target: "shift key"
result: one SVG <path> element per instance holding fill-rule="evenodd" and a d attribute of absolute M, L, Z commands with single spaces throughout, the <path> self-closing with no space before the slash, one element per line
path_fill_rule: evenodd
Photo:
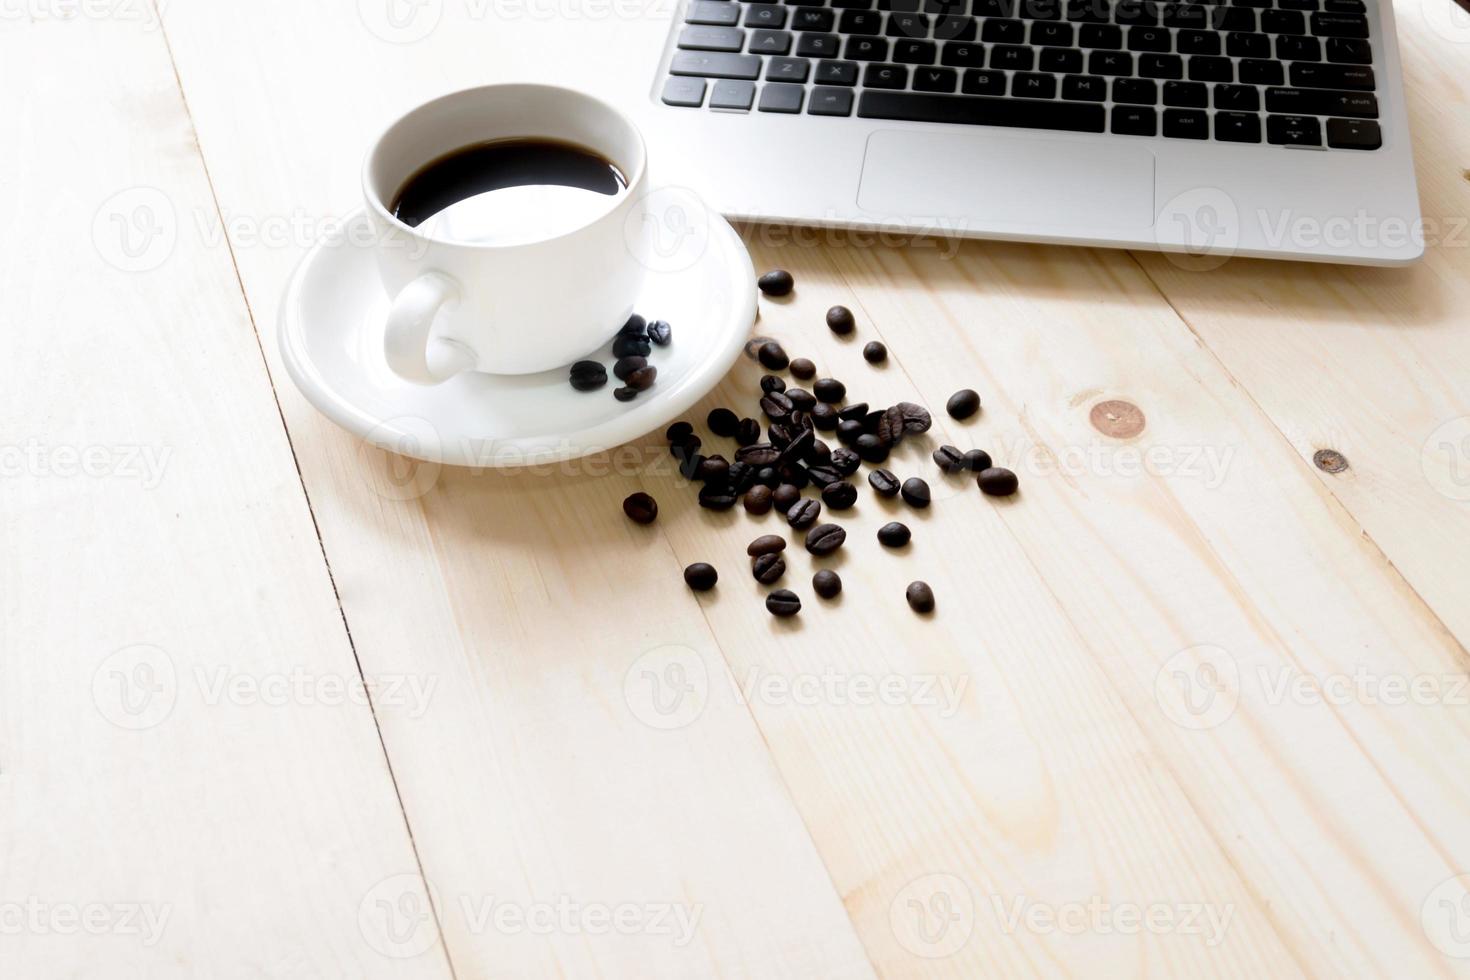
<path fill-rule="evenodd" d="M 701 77 L 755 80 L 760 74 L 761 58 L 756 55 L 690 51 L 680 51 L 675 54 L 669 71 L 675 75 L 697 76 Z"/>
<path fill-rule="evenodd" d="M 1341 92 L 1315 89 L 1281 88 L 1266 88 L 1266 108 L 1268 112 L 1292 115 L 1309 115 L 1363 118 L 1377 118 L 1379 114 L 1376 96 L 1370 93 Z"/>

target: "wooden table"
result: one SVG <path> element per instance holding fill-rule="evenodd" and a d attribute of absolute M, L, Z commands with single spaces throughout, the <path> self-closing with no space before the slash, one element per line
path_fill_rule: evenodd
<path fill-rule="evenodd" d="M 1022 475 L 1019 497 L 998 503 L 935 473 L 922 446 L 905 447 L 893 468 L 930 477 L 938 497 L 905 556 L 880 553 L 872 534 L 897 512 L 867 495 L 850 515 L 840 602 L 813 599 L 808 555 L 795 554 L 787 581 L 807 598 L 798 621 L 774 622 L 745 570 L 744 544 L 779 521 L 702 511 L 669 472 L 659 433 L 627 453 L 535 475 L 423 467 L 368 449 L 315 413 L 287 379 L 274 341 L 278 296 L 305 247 L 357 204 L 357 156 L 384 120 L 434 93 L 514 77 L 597 86 L 611 98 L 640 98 L 668 0 L 425 0 L 389 20 L 384 3 L 172 0 L 100 2 L 14 6 L 0 23 L 0 65 L 9 129 L 0 258 L 4 535 L 0 761 L 0 960 L 7 976 L 318 976 L 1465 975 L 1470 971 L 1470 699 L 1470 283 L 1466 25 L 1448 2 L 1400 0 L 1399 20 L 1430 253 L 1414 269 L 1380 270 L 1240 261 L 1196 274 L 1159 255 L 998 244 L 862 246 L 840 235 L 782 245 L 771 228 L 745 229 L 758 268 L 789 267 L 800 285 L 790 302 L 763 301 L 760 328 L 878 404 L 978 388 L 986 409 L 973 423 L 937 419 L 932 440 L 987 448 Z M 846 303 L 893 358 L 877 371 L 821 324 L 830 304 Z M 701 407 L 748 406 L 759 369 L 743 362 Z M 641 487 L 663 503 L 657 525 L 631 525 L 618 502 Z M 695 559 L 722 569 L 718 591 L 695 598 L 679 575 Z M 911 578 L 933 583 L 940 608 L 923 621 L 902 602 Z"/>

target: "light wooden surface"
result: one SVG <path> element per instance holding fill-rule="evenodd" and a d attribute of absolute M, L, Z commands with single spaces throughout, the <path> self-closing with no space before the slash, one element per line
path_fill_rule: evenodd
<path fill-rule="evenodd" d="M 927 400 L 939 415 L 930 443 L 903 447 L 891 468 L 930 479 L 937 505 L 919 515 L 864 494 L 849 514 L 841 601 L 817 602 L 799 548 L 785 583 L 805 597 L 799 621 L 773 622 L 746 571 L 745 542 L 784 522 L 703 511 L 673 477 L 658 433 L 626 452 L 537 475 L 422 467 L 366 448 L 316 414 L 287 380 L 275 346 L 276 301 L 309 242 L 357 204 L 356 161 L 373 132 L 404 107 L 448 89 L 512 77 L 599 86 L 612 98 L 638 98 L 647 80 L 625 68 L 662 44 L 660 5 L 427 1 L 390 23 L 381 3 L 173 2 L 38 8 L 0 23 L 0 66 L 13 146 L 0 185 L 0 334 L 5 560 L 0 577 L 0 959 L 6 976 L 1388 976 L 1470 976 L 1470 775 L 1470 330 L 1468 29 L 1433 0 L 1398 4 L 1424 211 L 1441 233 L 1422 265 L 1391 271 L 1237 261 L 1196 274 L 1159 255 L 975 243 L 957 249 L 782 243 L 780 229 L 744 228 L 758 266 L 793 270 L 796 296 L 763 304 L 759 328 L 872 402 Z M 936 473 L 926 454 L 935 441 L 983 447 L 1022 475 L 1021 495 L 998 503 Z M 1108 399 L 1138 406 L 1145 428 L 1127 439 L 1099 432 L 1092 409 Z M 759 370 L 743 362 L 703 405 L 748 408 Z M 640 486 L 662 502 L 657 525 L 631 526 L 618 502 Z M 897 514 L 916 529 L 907 554 L 882 553 L 872 534 Z M 983 393 L 983 415 L 957 424 L 938 411 L 960 386 Z M 720 567 L 720 589 L 696 599 L 678 576 L 695 559 Z M 902 603 L 910 579 L 933 583 L 940 610 L 920 621 Z M 858 313 L 856 343 L 830 336 L 820 315 L 835 302 Z M 877 371 L 858 355 L 864 340 L 885 340 L 893 358 Z M 1319 449 L 1346 457 L 1341 473 L 1313 465 Z"/>

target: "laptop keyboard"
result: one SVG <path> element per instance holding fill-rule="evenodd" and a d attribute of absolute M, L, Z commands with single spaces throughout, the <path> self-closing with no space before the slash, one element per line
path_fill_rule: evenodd
<path fill-rule="evenodd" d="M 1376 81 L 1363 0 L 1234 0 L 1228 3 L 1118 0 L 689 0 L 662 94 L 663 103 L 681 108 L 915 121 L 1363 151 L 1381 147 Z"/>

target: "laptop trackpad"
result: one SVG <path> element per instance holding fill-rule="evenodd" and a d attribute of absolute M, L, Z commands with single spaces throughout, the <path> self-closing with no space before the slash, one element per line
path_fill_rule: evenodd
<path fill-rule="evenodd" d="M 1155 155 L 1143 146 L 1037 135 L 1019 136 L 988 130 L 981 134 L 879 130 L 868 138 L 857 204 L 881 220 L 900 220 L 909 225 L 932 220 L 948 230 L 964 233 L 967 221 L 978 231 L 1009 224 L 1031 233 L 1054 229 L 1060 237 L 1091 235 L 1106 227 L 1137 229 L 1153 225 Z"/>

